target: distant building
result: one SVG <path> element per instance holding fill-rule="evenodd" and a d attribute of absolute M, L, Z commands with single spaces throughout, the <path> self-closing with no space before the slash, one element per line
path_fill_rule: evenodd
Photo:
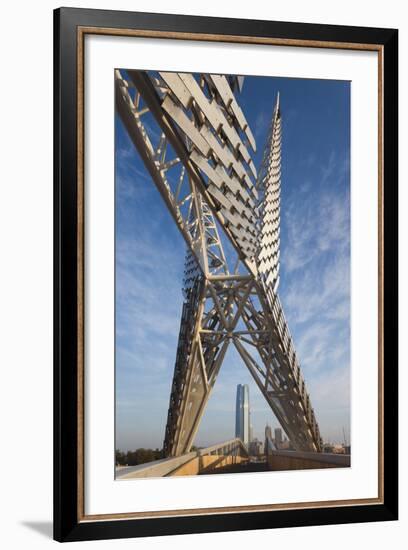
<path fill-rule="evenodd" d="M 247 447 L 250 441 L 250 416 L 249 393 L 249 388 L 247 384 L 243 385 L 239 384 L 237 387 L 236 404 L 236 419 L 235 436 L 240 438 Z"/>
<path fill-rule="evenodd" d="M 264 452 L 264 444 L 256 438 L 255 438 L 250 442 L 249 447 L 249 454 L 253 456 L 258 456 L 263 454 Z"/>
<path fill-rule="evenodd" d="M 291 448 L 290 441 L 285 437 L 281 444 L 280 445 L 280 449 L 283 450 L 290 450 Z"/>
<path fill-rule="evenodd" d="M 276 448 L 272 435 L 272 430 L 270 426 L 266 424 L 265 429 L 265 441 L 264 445 L 263 454 L 267 454 L 271 452 L 272 451 L 276 450 Z"/>
<path fill-rule="evenodd" d="M 282 430 L 279 428 L 275 428 L 274 432 L 275 436 L 275 444 L 278 449 L 282 443 Z"/>

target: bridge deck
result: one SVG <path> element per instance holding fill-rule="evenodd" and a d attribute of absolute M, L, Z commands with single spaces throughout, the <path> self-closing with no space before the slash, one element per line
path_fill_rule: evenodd
<path fill-rule="evenodd" d="M 237 464 L 233 464 L 223 467 L 215 469 L 205 472 L 199 472 L 198 476 L 199 475 L 225 474 L 230 473 L 244 473 L 265 472 L 270 470 L 266 461 L 264 462 L 249 462 Z"/>
<path fill-rule="evenodd" d="M 245 446 L 239 438 L 234 439 L 176 457 L 167 458 L 135 466 L 121 467 L 116 468 L 116 479 L 121 480 L 151 477 L 160 477 L 192 475 L 205 475 L 235 473 L 251 473 L 272 471 L 335 468 L 350 467 L 350 455 L 342 455 L 325 453 L 290 451 L 273 449 L 270 441 L 266 446 L 266 454 L 256 457 L 249 455 Z"/>

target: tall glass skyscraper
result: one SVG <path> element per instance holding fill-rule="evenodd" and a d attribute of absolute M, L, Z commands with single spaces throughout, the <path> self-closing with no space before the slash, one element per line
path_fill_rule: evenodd
<path fill-rule="evenodd" d="M 250 417 L 249 394 L 249 388 L 247 384 L 243 385 L 239 384 L 237 387 L 236 406 L 236 421 L 235 436 L 241 438 L 241 439 L 245 445 L 248 445 L 250 441 Z"/>

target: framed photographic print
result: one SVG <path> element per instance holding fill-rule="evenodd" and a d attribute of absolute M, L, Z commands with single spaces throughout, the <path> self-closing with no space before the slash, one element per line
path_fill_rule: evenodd
<path fill-rule="evenodd" d="M 55 284 L 54 537 L 60 541 L 161 535 L 397 519 L 397 30 L 63 8 L 55 11 L 55 161 Z"/>

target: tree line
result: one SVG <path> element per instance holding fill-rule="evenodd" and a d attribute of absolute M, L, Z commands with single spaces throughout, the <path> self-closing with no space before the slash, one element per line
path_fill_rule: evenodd
<path fill-rule="evenodd" d="M 164 458 L 163 449 L 153 449 L 139 448 L 135 450 L 125 452 L 118 449 L 115 450 L 115 464 L 118 466 L 133 466 L 150 462 Z M 189 451 L 196 451 L 200 448 L 193 445 Z"/>
<path fill-rule="evenodd" d="M 128 466 L 132 466 L 141 464 L 157 460 L 163 458 L 163 450 L 158 448 L 154 449 L 138 448 L 138 449 L 131 451 L 124 452 L 118 449 L 115 452 L 115 461 L 116 465 Z"/>

